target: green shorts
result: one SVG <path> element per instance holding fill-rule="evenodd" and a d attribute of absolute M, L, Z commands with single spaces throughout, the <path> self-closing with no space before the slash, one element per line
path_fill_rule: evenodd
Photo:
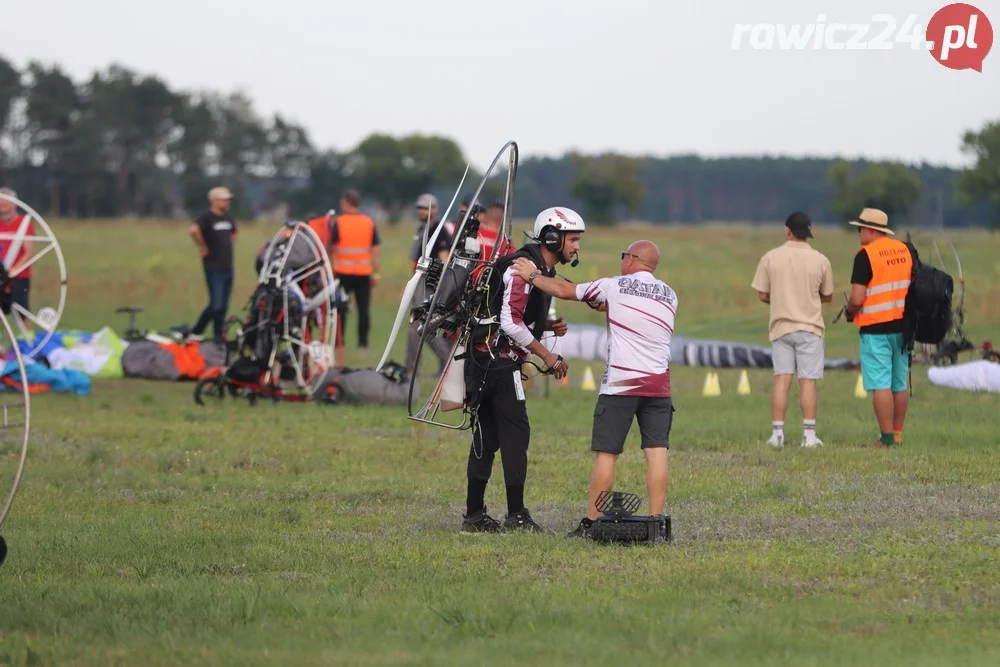
<path fill-rule="evenodd" d="M 864 390 L 869 391 L 889 389 L 894 392 L 901 392 L 907 389 L 907 378 L 909 370 L 909 354 L 904 348 L 904 336 L 901 332 L 891 334 L 860 334 L 860 359 Z"/>

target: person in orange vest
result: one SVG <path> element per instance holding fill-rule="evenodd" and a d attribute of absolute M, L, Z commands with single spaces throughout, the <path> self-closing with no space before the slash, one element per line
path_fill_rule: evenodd
<path fill-rule="evenodd" d="M 889 228 L 888 215 L 879 209 L 864 208 L 858 218 L 848 224 L 858 227 L 861 248 L 855 257 L 851 280 L 852 290 L 845 311 L 847 319 L 859 327 L 861 368 L 864 388 L 873 394 L 873 408 L 881 433 L 880 439 L 868 447 L 885 448 L 902 444 L 902 434 L 908 403 L 907 380 L 910 364 L 910 353 L 905 342 L 906 324 L 904 317 L 905 301 L 910 285 L 913 260 L 909 249 L 903 242 L 890 238 L 895 233 Z"/>
<path fill-rule="evenodd" d="M 332 229 L 335 212 L 332 208 L 325 215 L 319 216 L 310 216 L 306 223 L 317 235 L 328 254 L 331 254 L 331 243 Z"/>
<path fill-rule="evenodd" d="M 359 318 L 358 327 L 358 349 L 367 350 L 370 325 L 371 290 L 378 284 L 380 265 L 380 239 L 374 220 L 360 211 L 361 196 L 355 189 L 344 194 L 340 201 L 340 207 L 343 212 L 333 220 L 330 232 L 330 253 L 334 273 L 346 293 L 355 295 Z M 343 331 L 347 326 L 347 312 L 342 315 Z"/>

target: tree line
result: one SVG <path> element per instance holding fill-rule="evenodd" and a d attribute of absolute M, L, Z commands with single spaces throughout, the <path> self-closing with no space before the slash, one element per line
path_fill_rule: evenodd
<path fill-rule="evenodd" d="M 452 138 L 415 133 L 400 137 L 374 133 L 346 151 L 315 145 L 307 129 L 278 114 L 262 117 L 247 94 L 172 90 L 161 78 L 114 65 L 93 73 L 87 81 L 73 81 L 60 66 L 32 62 L 21 72 L 0 55 L 0 180 L 42 213 L 59 217 L 189 217 L 205 207 L 207 191 L 214 185 L 225 184 L 237 194 L 235 213 L 246 218 L 270 213 L 283 206 L 296 218 L 336 207 L 342 191 L 354 187 L 392 221 L 408 214 L 417 195 L 429 190 L 448 202 L 468 160 Z M 556 202 L 577 208 L 597 224 L 632 218 L 657 223 L 728 221 L 775 222 L 794 210 L 805 210 L 818 222 L 843 221 L 867 205 L 876 205 L 913 224 L 955 226 L 991 225 L 1000 229 L 1000 124 L 1000 120 L 962 134 L 961 147 L 977 159 L 969 169 L 836 158 L 654 156 L 567 154 L 557 158 L 522 156 L 517 175 L 514 216 L 529 217 Z"/>

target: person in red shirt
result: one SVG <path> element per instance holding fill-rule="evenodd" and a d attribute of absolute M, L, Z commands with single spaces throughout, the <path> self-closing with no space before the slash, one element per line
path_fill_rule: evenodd
<path fill-rule="evenodd" d="M 496 201 L 488 209 L 477 206 L 478 210 L 479 226 L 477 236 L 480 246 L 480 257 L 481 263 L 472 270 L 471 277 L 473 281 L 477 281 L 480 275 L 491 258 L 497 261 L 502 257 L 511 253 L 515 250 L 510 240 L 506 239 L 500 239 L 501 246 L 493 257 L 504 218 L 504 202 Z"/>
<path fill-rule="evenodd" d="M 0 198 L 0 257 L 4 262 L 12 279 L 12 302 L 30 313 L 29 303 L 31 267 L 21 268 L 32 256 L 32 241 L 28 238 L 22 238 L 21 246 L 12 262 L 7 260 L 7 255 L 21 226 L 25 220 L 25 216 L 18 213 L 17 205 L 5 198 Z M 22 236 L 28 237 L 33 236 L 35 231 L 33 223 L 29 220 Z M 9 188 L 0 188 L 0 193 L 16 199 L 16 192 Z"/>
<path fill-rule="evenodd" d="M 492 253 L 497 240 L 500 227 L 503 217 L 503 210 L 502 205 L 493 204 L 495 205 L 481 212 L 479 217 L 480 223 L 478 231 L 478 239 L 480 243 L 481 253 L 481 258 L 485 260 L 489 259 Z"/>

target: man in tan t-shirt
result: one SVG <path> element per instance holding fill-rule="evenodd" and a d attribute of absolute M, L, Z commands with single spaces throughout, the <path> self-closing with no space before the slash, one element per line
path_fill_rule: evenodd
<path fill-rule="evenodd" d="M 804 212 L 794 212 L 785 220 L 786 243 L 766 253 L 759 262 L 751 287 L 759 292 L 760 301 L 770 304 L 769 339 L 772 343 L 772 356 L 775 379 L 772 394 L 772 434 L 767 443 L 777 448 L 784 445 L 784 420 L 793 373 L 798 372 L 804 429 L 801 447 L 815 447 L 823 444 L 815 432 L 817 405 L 816 379 L 822 379 L 825 364 L 824 351 L 825 324 L 821 304 L 832 302 L 834 286 L 830 261 L 823 254 L 812 248 L 806 239 L 812 238 L 810 218 Z"/>

